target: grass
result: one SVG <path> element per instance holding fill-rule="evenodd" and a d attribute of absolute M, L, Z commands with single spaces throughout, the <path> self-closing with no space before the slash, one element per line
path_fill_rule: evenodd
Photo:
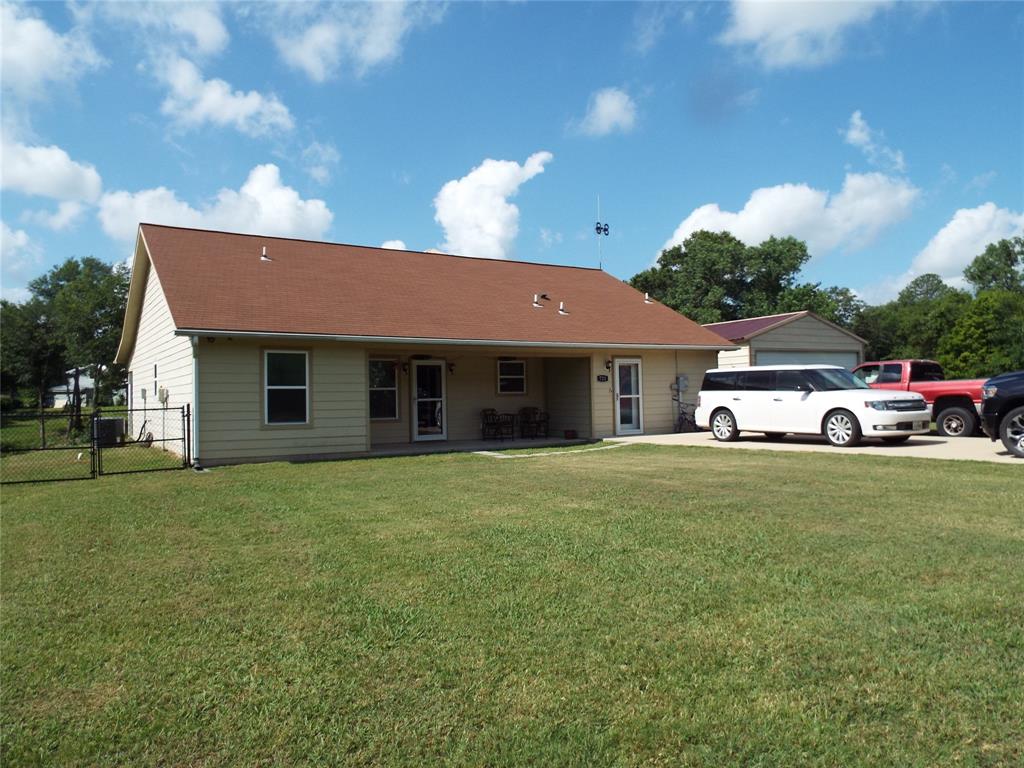
<path fill-rule="evenodd" d="M 1013 466 L 857 456 L 634 446 L 516 461 L 462 454 L 298 465 L 281 464 L 105 478 L 92 482 L 4 488 L 0 556 L 2 665 L 0 721 L 4 765 L 397 765 L 1016 766 L 1024 762 L 1024 476 Z"/>

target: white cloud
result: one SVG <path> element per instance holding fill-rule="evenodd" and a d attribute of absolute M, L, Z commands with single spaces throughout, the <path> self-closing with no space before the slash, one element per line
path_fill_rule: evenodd
<path fill-rule="evenodd" d="M 622 89 L 610 87 L 595 92 L 590 99 L 587 112 L 578 125 L 579 132 L 591 136 L 604 136 L 614 132 L 628 133 L 634 128 L 637 116 L 635 104 L 629 94 Z"/>
<path fill-rule="evenodd" d="M 93 202 L 99 198 L 102 188 L 101 177 L 93 166 L 73 161 L 66 151 L 57 146 L 29 146 L 15 142 L 4 141 L 2 145 L 2 167 L 0 171 L 0 186 L 29 195 L 37 195 L 65 201 L 75 200 Z"/>
<path fill-rule="evenodd" d="M 965 186 L 965 191 L 975 190 L 980 192 L 985 190 L 997 178 L 998 174 L 994 169 L 974 176 Z"/>
<path fill-rule="evenodd" d="M 5 274 L 21 276 L 39 266 L 42 260 L 42 249 L 28 235 L 24 230 L 13 230 L 4 222 L 0 222 L 0 263 Z"/>
<path fill-rule="evenodd" d="M 83 31 L 77 27 L 66 34 L 56 33 L 30 6 L 5 2 L 0 5 L 0 67 L 3 73 L 3 89 L 25 100 L 40 98 L 48 85 L 73 82 L 89 71 L 99 68 L 105 62 Z"/>
<path fill-rule="evenodd" d="M 767 69 L 819 66 L 833 60 L 841 54 L 846 33 L 850 28 L 867 23 L 881 10 L 888 5 L 888 1 L 846 2 L 764 2 L 760 0 L 732 0 L 730 24 L 718 40 L 723 43 L 747 48 L 752 47 L 757 57 Z"/>
<path fill-rule="evenodd" d="M 533 154 L 521 165 L 513 161 L 485 160 L 464 177 L 446 182 L 435 198 L 435 219 L 445 230 L 446 242 L 439 247 L 447 252 L 479 257 L 506 258 L 518 233 L 519 209 L 507 199 L 517 193 L 523 183 L 543 172 L 545 164 L 553 159 L 551 152 L 541 151 Z"/>
<path fill-rule="evenodd" d="M 330 180 L 333 168 L 340 160 L 340 154 L 334 145 L 329 143 L 324 144 L 314 141 L 303 150 L 302 157 L 307 173 L 319 184 L 325 184 Z"/>
<path fill-rule="evenodd" d="M 13 303 L 23 303 L 29 300 L 33 294 L 25 287 L 10 287 L 4 286 L 0 291 L 0 297 Z"/>
<path fill-rule="evenodd" d="M 851 116 L 847 127 L 844 132 L 845 143 L 860 149 L 871 164 L 899 172 L 903 172 L 907 169 L 902 151 L 893 149 L 884 143 L 884 134 L 880 131 L 872 129 L 863 116 L 860 110 L 856 110 Z"/>
<path fill-rule="evenodd" d="M 269 17 L 274 29 L 274 40 L 281 58 L 290 66 L 303 72 L 315 82 L 323 82 L 336 75 L 343 65 L 349 65 L 357 76 L 363 76 L 374 68 L 392 62 L 401 55 L 404 39 L 413 29 L 436 22 L 443 14 L 445 8 L 441 4 L 394 2 L 371 3 L 337 3 L 320 6 L 301 4 L 277 6 Z"/>
<path fill-rule="evenodd" d="M 182 127 L 195 128 L 208 123 L 220 126 L 231 126 L 249 136 L 258 136 L 277 131 L 286 131 L 293 128 L 294 122 L 288 108 L 273 95 L 265 96 L 256 91 L 233 91 L 230 84 L 220 79 L 204 80 L 201 71 L 191 62 L 178 56 L 172 56 L 158 67 L 160 78 L 171 90 L 161 107 L 161 112 L 171 117 Z"/>
<path fill-rule="evenodd" d="M 911 267 L 912 276 L 928 273 L 937 273 L 945 279 L 958 278 L 965 267 L 991 243 L 1003 239 L 1024 235 L 1024 213 L 1001 208 L 991 201 L 974 208 L 957 210 L 951 218 L 916 256 Z"/>
<path fill-rule="evenodd" d="M 85 210 L 85 206 L 77 201 L 70 200 L 59 203 L 57 210 L 53 212 L 43 210 L 27 212 L 23 215 L 23 219 L 56 231 L 61 231 L 68 228 L 78 221 Z"/>
<path fill-rule="evenodd" d="M 696 14 L 693 7 L 676 2 L 659 3 L 655 2 L 641 3 L 633 19 L 633 37 L 631 43 L 633 49 L 640 54 L 646 54 L 652 49 L 664 35 L 672 23 L 678 22 L 682 25 L 687 25 L 693 22 Z"/>
<path fill-rule="evenodd" d="M 806 241 L 811 255 L 820 255 L 838 248 L 855 249 L 867 246 L 885 229 L 909 215 L 921 191 L 905 180 L 878 173 L 860 174 L 846 174 L 842 189 L 836 195 L 801 184 L 784 184 L 755 190 L 739 212 L 724 211 L 716 204 L 707 204 L 696 209 L 683 220 L 663 247 L 668 248 L 683 242 L 691 234 L 699 230 L 728 231 L 747 244 L 757 244 L 771 236 L 793 236 Z"/>
<path fill-rule="evenodd" d="M 254 167 L 240 190 L 221 189 L 215 199 L 196 208 L 177 198 L 174 191 L 161 187 L 134 192 L 118 191 L 106 194 L 100 199 L 99 219 L 104 231 L 114 239 L 132 243 L 139 222 L 219 229 L 273 235 L 321 239 L 331 224 L 334 216 L 322 199 L 302 199 L 296 190 L 281 183 L 279 168 L 271 163 Z"/>
<path fill-rule="evenodd" d="M 547 228 L 541 228 L 539 234 L 542 246 L 546 249 L 563 242 L 563 236 L 561 232 L 553 231 Z"/>
<path fill-rule="evenodd" d="M 405 242 L 399 239 L 393 240 L 387 240 L 382 243 L 380 247 L 386 249 L 404 250 L 408 250 Z"/>
<path fill-rule="evenodd" d="M 220 6 L 216 3 L 193 2 L 106 2 L 94 3 L 77 9 L 80 19 L 87 22 L 97 15 L 105 22 L 113 22 L 136 27 L 145 34 L 144 44 L 151 48 L 163 48 L 170 42 L 194 55 L 203 56 L 215 55 L 224 51 L 229 43 L 230 35 L 221 18 Z"/>

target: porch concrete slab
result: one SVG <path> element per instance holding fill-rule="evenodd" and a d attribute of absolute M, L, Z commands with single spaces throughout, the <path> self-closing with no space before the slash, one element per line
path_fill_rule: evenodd
<path fill-rule="evenodd" d="M 405 456 L 446 453 L 533 449 L 581 445 L 598 441 L 583 439 L 543 438 L 523 439 L 518 438 L 502 440 L 428 441 L 405 444 L 385 445 L 373 447 L 369 453 L 362 455 L 372 457 Z"/>
<path fill-rule="evenodd" d="M 835 455 L 863 454 L 877 456 L 910 457 L 946 460 L 967 460 L 1018 464 L 1024 471 L 1024 459 L 1018 458 L 1007 452 L 1001 442 L 992 442 L 987 437 L 949 438 L 928 435 L 912 438 L 905 443 L 893 445 L 874 440 L 866 440 L 858 446 L 850 448 L 832 447 L 823 437 L 789 435 L 780 439 L 771 439 L 759 434 L 741 434 L 735 442 L 725 443 L 715 440 L 710 432 L 699 432 L 606 438 L 613 442 L 708 447 L 745 450 L 762 450 L 831 453 Z"/>

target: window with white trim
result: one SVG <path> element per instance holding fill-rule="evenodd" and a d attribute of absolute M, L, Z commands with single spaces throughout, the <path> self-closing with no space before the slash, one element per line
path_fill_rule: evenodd
<path fill-rule="evenodd" d="M 265 423 L 269 425 L 280 424 L 308 424 L 308 353 L 303 351 L 264 351 L 264 383 Z"/>
<path fill-rule="evenodd" d="M 498 360 L 498 377 L 497 381 L 498 387 L 498 394 L 509 395 L 526 395 L 526 362 L 522 360 Z"/>
<path fill-rule="evenodd" d="M 397 420 L 399 415 L 398 404 L 398 387 L 397 364 L 395 360 L 370 359 L 369 364 L 369 404 L 371 420 Z"/>

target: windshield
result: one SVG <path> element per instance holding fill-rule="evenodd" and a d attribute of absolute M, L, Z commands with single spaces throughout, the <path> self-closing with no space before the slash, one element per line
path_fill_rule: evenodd
<path fill-rule="evenodd" d="M 805 373 L 816 391 L 828 391 L 858 389 L 871 389 L 867 384 L 844 369 L 807 369 Z"/>

